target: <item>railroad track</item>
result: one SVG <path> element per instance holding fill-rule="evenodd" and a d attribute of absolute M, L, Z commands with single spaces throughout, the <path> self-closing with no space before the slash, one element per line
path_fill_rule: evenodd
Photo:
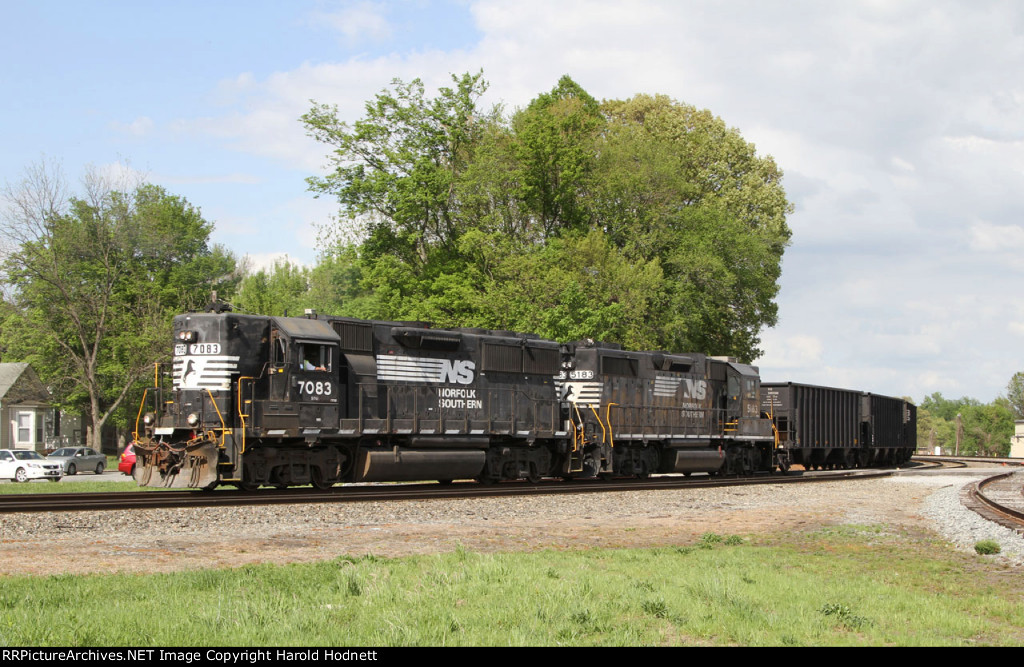
<path fill-rule="evenodd" d="M 966 486 L 961 492 L 961 500 L 963 504 L 985 518 L 1018 532 L 1018 534 L 1024 533 L 1024 483 L 1021 478 L 1024 473 L 1010 472 L 994 476 Z"/>
<path fill-rule="evenodd" d="M 744 478 L 685 478 L 681 476 L 659 476 L 644 480 L 578 480 L 567 482 L 548 480 L 535 484 L 515 482 L 486 485 L 470 482 L 449 484 L 383 484 L 342 486 L 323 491 L 310 488 L 301 488 L 278 490 L 266 489 L 250 493 L 229 489 L 206 492 L 189 490 L 103 493 L 17 494 L 0 496 L 0 513 L 70 511 L 104 511 L 167 508 L 348 502 L 371 502 L 395 500 L 416 500 L 528 495 L 576 494 L 620 491 L 690 489 L 767 484 L 807 483 L 840 480 L 869 479 L 891 475 L 896 470 L 848 470 L 842 471 L 793 472 L 787 475 L 767 475 Z"/>

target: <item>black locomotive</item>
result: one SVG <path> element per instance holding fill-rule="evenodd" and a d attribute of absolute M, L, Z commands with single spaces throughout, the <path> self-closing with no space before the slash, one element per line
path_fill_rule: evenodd
<path fill-rule="evenodd" d="M 902 463 L 914 452 L 914 406 L 898 399 L 862 395 L 858 410 L 812 411 L 791 397 L 807 385 L 772 385 L 764 392 L 756 367 L 706 355 L 626 351 L 617 345 L 590 341 L 562 344 L 529 334 L 479 329 L 438 329 L 421 322 L 369 321 L 331 316 L 273 317 L 207 311 L 176 316 L 172 386 L 147 389 L 136 428 L 136 481 L 143 486 L 211 488 L 225 482 L 244 488 L 311 484 L 322 489 L 341 482 L 476 479 L 486 484 L 502 480 L 647 475 L 654 473 L 750 474 L 785 469 L 792 463 L 821 467 Z M 840 420 L 851 438 L 809 440 L 806 434 Z"/>

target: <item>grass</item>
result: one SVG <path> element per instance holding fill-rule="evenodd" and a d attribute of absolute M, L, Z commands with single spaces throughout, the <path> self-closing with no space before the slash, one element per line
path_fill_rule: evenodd
<path fill-rule="evenodd" d="M 0 578 L 0 644 L 11 646 L 88 646 L 121 645 L 219 646 L 314 645 L 354 646 L 569 645 L 1019 645 L 1024 642 L 1024 591 L 1017 572 L 1000 572 L 982 558 L 965 557 L 942 544 L 873 527 L 844 528 L 767 539 L 705 534 L 697 543 L 670 548 L 484 554 L 461 549 L 449 554 L 396 558 L 346 556 L 315 564 L 265 565 L 153 575 L 103 575 Z M 1013 581 L 996 586 L 990 578 L 1004 576 Z"/>
<path fill-rule="evenodd" d="M 35 480 L 25 483 L 0 483 L 0 494 L 75 493 L 102 492 L 127 492 L 157 490 L 166 490 L 158 488 L 139 487 L 131 477 L 124 476 L 116 481 L 76 481 L 72 483 L 64 480 L 54 483 L 47 480 Z"/>

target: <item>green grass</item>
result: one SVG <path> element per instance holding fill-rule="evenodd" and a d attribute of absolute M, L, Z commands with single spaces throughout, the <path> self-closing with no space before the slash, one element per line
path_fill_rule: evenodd
<path fill-rule="evenodd" d="M 0 645 L 60 646 L 147 645 L 196 646 L 332 645 L 336 646 L 583 645 L 1018 645 L 1024 643 L 1024 608 L 1019 573 L 999 570 L 982 557 L 966 557 L 935 541 L 888 533 L 878 527 L 852 528 L 775 538 L 770 542 L 707 534 L 695 544 L 672 548 L 483 554 L 460 549 L 448 554 L 390 559 L 372 556 L 284 566 L 249 565 L 234 569 L 194 571 L 175 574 L 0 577 Z"/>
<path fill-rule="evenodd" d="M 140 488 L 131 477 L 124 476 L 116 481 L 82 481 L 68 482 L 64 480 L 54 483 L 47 480 L 35 480 L 25 483 L 0 483 L 0 494 L 51 493 L 121 492 L 126 492 L 156 490 L 166 490 L 158 488 Z"/>

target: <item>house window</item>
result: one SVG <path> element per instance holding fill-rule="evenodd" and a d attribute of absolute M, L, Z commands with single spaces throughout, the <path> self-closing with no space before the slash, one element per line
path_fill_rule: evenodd
<path fill-rule="evenodd" d="M 27 411 L 19 411 L 16 415 L 16 445 L 33 445 L 34 441 L 32 436 L 34 428 L 34 413 Z"/>

